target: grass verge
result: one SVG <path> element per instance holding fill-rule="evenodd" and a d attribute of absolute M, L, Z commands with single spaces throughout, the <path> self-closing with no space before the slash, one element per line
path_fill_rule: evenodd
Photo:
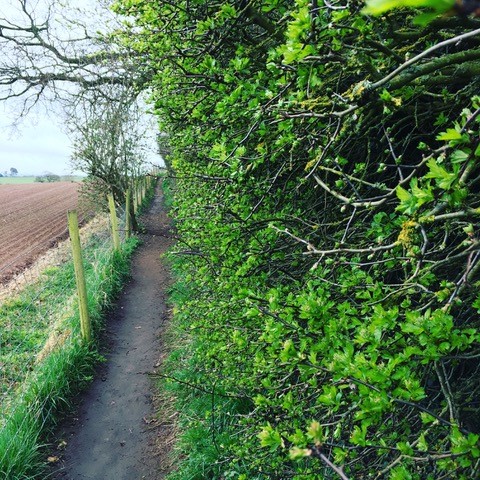
<path fill-rule="evenodd" d="M 185 277 L 184 263 L 189 260 L 172 255 L 167 255 L 175 280 L 169 292 L 169 300 L 173 313 L 165 339 L 167 354 L 159 373 L 158 389 L 160 398 L 166 399 L 166 406 L 159 405 L 158 418 L 176 418 L 175 431 L 176 437 L 171 455 L 170 464 L 175 466 L 167 476 L 167 480 L 199 480 L 224 478 L 225 465 L 229 460 L 229 450 L 234 433 L 233 426 L 234 419 L 245 410 L 241 400 L 224 395 L 221 391 L 215 388 L 215 379 L 209 378 L 203 368 L 202 356 L 208 351 L 202 340 L 191 327 L 191 320 L 188 309 L 189 300 L 195 297 L 195 285 Z M 164 178 L 162 182 L 162 190 L 164 194 L 164 203 L 168 209 L 172 207 L 174 185 L 172 179 Z"/>
<path fill-rule="evenodd" d="M 162 366 L 161 377 L 158 386 L 161 396 L 173 399 L 177 417 L 176 431 L 177 437 L 172 453 L 171 463 L 176 468 L 167 476 L 167 480 L 195 480 L 219 478 L 219 463 L 224 459 L 229 444 L 231 419 L 237 409 L 237 401 L 224 396 L 206 385 L 203 371 L 199 371 L 197 353 L 204 351 L 203 345 L 189 330 L 189 321 L 178 306 L 188 301 L 192 293 L 190 286 L 178 278 L 170 293 L 170 300 L 174 306 L 174 313 L 167 336 L 166 342 L 169 346 L 169 355 Z M 159 411 L 159 416 L 163 417 L 163 412 Z"/>

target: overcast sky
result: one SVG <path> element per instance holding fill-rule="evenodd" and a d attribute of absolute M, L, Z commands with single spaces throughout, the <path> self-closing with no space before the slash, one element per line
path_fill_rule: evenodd
<path fill-rule="evenodd" d="M 71 142 L 61 127 L 61 115 L 53 113 L 46 114 L 44 107 L 35 108 L 27 118 L 18 124 L 18 128 L 12 129 L 11 125 L 16 122 L 20 106 L 16 107 L 12 102 L 1 103 L 0 108 L 0 173 L 9 172 L 11 168 L 17 168 L 19 175 L 40 174 L 47 171 L 58 174 L 68 174 L 72 170 L 69 164 L 72 150 Z M 23 17 L 18 14 L 19 0 L 0 0 L 1 16 L 13 21 Z M 43 5 L 48 3 L 48 0 L 38 0 L 34 2 L 30 2 L 27 6 L 42 10 Z M 87 5 L 97 0 L 76 0 L 75 4 Z"/>
<path fill-rule="evenodd" d="M 55 105 L 49 105 L 50 114 L 45 113 L 45 103 L 32 111 L 25 120 L 19 123 L 17 128 L 12 129 L 11 125 L 16 122 L 19 110 L 10 102 L 0 102 L 0 173 L 10 172 L 10 168 L 16 168 L 19 175 L 38 175 L 48 171 L 60 175 L 74 173 L 70 164 L 70 160 L 72 152 L 72 141 L 68 137 L 62 124 L 63 116 L 61 111 L 54 113 Z M 146 119 L 145 124 L 146 135 L 150 146 L 147 155 L 149 161 L 156 163 L 162 162 L 156 152 L 155 132 L 156 128 L 154 121 Z M 19 0 L 0 0 L 0 14 L 8 19 L 15 18 Z M 103 0 L 71 0 L 71 5 L 88 9 L 97 4 Z M 41 12 L 43 6 L 53 0 L 39 0 L 27 4 Z M 93 14 L 89 17 L 89 24 L 93 28 L 92 24 L 98 16 Z"/>
<path fill-rule="evenodd" d="M 1 117 L 0 126 L 0 173 L 9 172 L 11 168 L 17 168 L 19 175 L 37 175 L 47 171 L 61 175 L 71 173 L 72 169 L 69 164 L 72 149 L 71 142 L 59 125 L 49 117 L 42 115 L 35 119 L 36 126 L 29 120 L 19 126 L 18 130 L 14 131 L 8 126 L 15 119 L 7 115 Z"/>
<path fill-rule="evenodd" d="M 73 171 L 70 162 L 72 151 L 72 142 L 63 130 L 60 123 L 61 115 L 55 117 L 40 113 L 28 118 L 16 128 L 12 130 L 11 125 L 15 120 L 14 115 L 3 114 L 0 106 L 0 173 L 10 172 L 10 168 L 16 168 L 19 175 L 37 175 L 47 172 L 51 172 L 59 175 L 78 174 L 82 172 Z M 157 165 L 164 164 L 157 152 L 157 148 L 155 139 L 156 129 L 155 119 L 145 117 L 145 132 L 144 141 L 149 151 L 145 152 L 146 160 Z"/>

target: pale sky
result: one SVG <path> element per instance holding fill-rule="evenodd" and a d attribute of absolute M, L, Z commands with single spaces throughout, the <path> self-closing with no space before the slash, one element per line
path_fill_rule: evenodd
<path fill-rule="evenodd" d="M 11 126 L 17 119 L 15 113 L 21 111 L 15 108 L 15 104 L 8 102 L 0 102 L 0 173 L 9 172 L 11 168 L 16 168 L 19 175 L 38 175 L 47 171 L 60 175 L 73 173 L 70 164 L 70 160 L 72 152 L 72 140 L 68 138 L 62 123 L 64 115 L 59 111 L 55 113 L 55 105 L 49 105 L 50 114 L 45 113 L 46 101 L 43 105 L 34 108 L 27 118 L 19 123 L 17 128 L 12 130 Z M 155 121 L 147 116 L 145 122 L 147 153 L 148 160 L 156 163 L 163 163 L 157 153 L 155 138 L 156 128 Z M 15 18 L 19 0 L 1 0 L 0 13 L 8 18 Z M 92 8 L 107 0 L 72 0 L 68 2 L 75 7 Z M 27 5 L 33 5 L 41 11 L 43 6 L 53 0 L 38 0 Z M 88 21 L 92 29 L 96 20 L 100 16 L 92 14 Z M 100 18 L 104 20 L 105 15 Z"/>
<path fill-rule="evenodd" d="M 69 164 L 72 150 L 71 141 L 58 125 L 50 118 L 46 116 L 41 116 L 35 119 L 36 125 L 29 121 L 21 125 L 13 133 L 8 123 L 14 120 L 4 116 L 0 121 L 0 172 L 9 171 L 12 167 L 18 170 L 19 175 L 38 175 L 47 171 L 61 175 L 73 173 Z"/>
<path fill-rule="evenodd" d="M 15 129 L 11 129 L 11 125 L 15 120 L 15 116 L 3 111 L 0 104 L 0 173 L 9 172 L 12 167 L 17 169 L 19 175 L 39 175 L 48 171 L 59 175 L 78 174 L 82 172 L 72 171 L 70 160 L 73 151 L 72 140 L 67 136 L 60 123 L 62 116 L 42 113 L 35 114 L 28 118 Z M 144 120 L 145 134 L 143 140 L 145 148 L 144 154 L 147 161 L 159 165 L 163 165 L 163 161 L 158 154 L 155 136 L 157 131 L 155 119 L 149 115 L 145 115 Z"/>
<path fill-rule="evenodd" d="M 17 121 L 17 117 L 21 107 L 12 102 L 1 102 L 0 109 L 0 173 L 9 172 L 12 167 L 18 170 L 19 175 L 37 175 L 47 171 L 61 175 L 71 173 L 70 160 L 72 149 L 71 141 L 61 127 L 61 115 L 53 112 L 54 105 L 50 106 L 52 111 L 48 116 L 45 111 L 46 102 L 40 108 L 35 108 L 25 119 L 18 123 L 18 127 L 12 130 L 11 125 Z M 18 14 L 19 0 L 0 0 L 1 4 L 0 8 L 2 17 L 15 21 L 24 17 Z M 31 7 L 36 8 L 42 11 L 43 5 L 48 4 L 48 0 L 38 0 L 27 4 Z M 73 4 L 89 5 L 99 0 L 76 0 Z M 18 20 L 22 25 L 25 21 Z"/>

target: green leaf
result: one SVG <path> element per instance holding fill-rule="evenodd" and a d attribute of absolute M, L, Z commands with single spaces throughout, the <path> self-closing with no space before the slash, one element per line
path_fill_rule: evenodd
<path fill-rule="evenodd" d="M 479 294 L 473 303 L 472 306 L 477 309 L 477 312 L 480 313 L 480 294 Z"/>
<path fill-rule="evenodd" d="M 412 446 L 407 442 L 398 442 L 396 446 L 401 453 L 405 455 L 413 455 L 414 452 Z"/>
<path fill-rule="evenodd" d="M 367 0 L 366 5 L 362 12 L 365 14 L 378 15 L 393 9 L 405 7 L 412 8 L 417 8 L 428 7 L 433 9 L 437 12 L 447 11 L 448 9 L 453 7 L 453 1 L 449 0 Z"/>
<path fill-rule="evenodd" d="M 458 140 L 462 139 L 462 134 L 454 128 L 451 128 L 437 135 L 436 139 L 439 140 L 447 141 L 452 140 Z"/>
<path fill-rule="evenodd" d="M 337 397 L 338 389 L 333 385 L 326 385 L 323 389 L 323 393 L 319 396 L 317 401 L 326 405 L 333 406 L 337 404 Z"/>
<path fill-rule="evenodd" d="M 399 185 L 398 185 L 396 189 L 396 192 L 397 196 L 402 202 L 410 200 L 412 196 L 409 192 Z"/>
<path fill-rule="evenodd" d="M 312 421 L 307 431 L 307 437 L 314 441 L 317 444 L 321 444 L 324 440 L 324 436 L 322 427 L 318 421 Z"/>
<path fill-rule="evenodd" d="M 416 206 L 419 207 L 424 204 L 430 202 L 434 200 L 434 196 L 432 190 L 432 188 L 428 185 L 423 188 L 418 188 L 418 178 L 413 178 L 410 183 L 411 188 L 413 197 L 417 200 L 416 202 Z"/>
<path fill-rule="evenodd" d="M 427 163 L 429 171 L 425 176 L 425 178 L 431 178 L 435 180 L 438 186 L 444 190 L 449 190 L 453 184 L 458 178 L 458 174 L 448 172 L 447 170 L 438 164 L 434 158 L 431 158 Z"/>
<path fill-rule="evenodd" d="M 355 426 L 351 435 L 350 439 L 352 443 L 361 446 L 365 446 L 366 444 L 366 430 L 367 426 L 362 423 L 362 427 L 361 428 L 357 425 Z"/>
<path fill-rule="evenodd" d="M 408 471 L 407 467 L 403 466 L 396 466 L 396 467 L 392 469 L 388 478 L 390 480 L 410 480 L 413 478 L 411 474 Z"/>
<path fill-rule="evenodd" d="M 313 452 L 309 449 L 306 448 L 292 447 L 289 452 L 289 456 L 291 460 L 296 460 L 304 458 L 310 456 Z"/>
<path fill-rule="evenodd" d="M 278 432 L 270 425 L 266 425 L 261 431 L 258 435 L 260 442 L 261 446 L 268 448 L 272 452 L 276 450 L 280 447 L 284 447 L 284 442 L 279 432 Z"/>
<path fill-rule="evenodd" d="M 469 152 L 465 152 L 464 150 L 455 150 L 451 155 L 451 161 L 453 164 L 462 163 L 466 161 L 469 158 L 470 154 Z"/>
<path fill-rule="evenodd" d="M 425 438 L 425 433 L 422 433 L 419 438 L 417 444 L 417 449 L 423 452 L 429 451 L 428 450 L 428 444 Z"/>
<path fill-rule="evenodd" d="M 434 417 L 426 412 L 420 412 L 420 416 L 423 424 L 427 425 L 428 424 L 432 423 L 437 419 Z"/>
<path fill-rule="evenodd" d="M 423 13 L 415 16 L 413 20 L 413 24 L 416 25 L 423 27 L 427 26 L 427 25 L 438 17 L 439 13 L 437 12 L 426 12 L 428 13 Z"/>

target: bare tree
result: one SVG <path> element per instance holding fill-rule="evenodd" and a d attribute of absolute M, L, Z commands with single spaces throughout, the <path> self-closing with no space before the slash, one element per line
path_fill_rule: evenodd
<path fill-rule="evenodd" d="M 141 85 L 150 74 L 140 65 L 138 56 L 112 40 L 111 32 L 122 27 L 105 3 L 96 2 L 96 8 L 88 13 L 76 7 L 69 7 L 66 3 L 49 0 L 30 2 L 26 0 L 2 0 L 2 10 L 0 14 L 0 100 L 17 99 L 22 103 L 18 111 L 20 116 L 27 114 L 31 107 L 44 98 L 64 98 L 70 95 L 92 90 L 99 92 L 109 90 L 110 85 Z"/>
<path fill-rule="evenodd" d="M 138 178 L 145 173 L 145 157 L 143 153 L 143 141 L 144 135 L 141 129 L 142 123 L 140 119 L 142 114 L 135 96 L 131 93 L 129 88 L 112 86 L 108 96 L 78 97 L 77 102 L 70 107 L 70 127 L 74 140 L 74 150 L 72 158 L 73 167 L 86 173 L 93 180 L 90 184 L 97 196 L 104 196 L 106 191 L 112 192 L 118 205 L 125 206 L 127 189 L 133 186 Z M 136 229 L 136 222 L 132 215 L 132 226 Z"/>
<path fill-rule="evenodd" d="M 139 54 L 131 52 L 123 43 L 115 41 L 114 32 L 118 32 L 124 27 L 109 8 L 110 0 L 91 0 L 93 6 L 88 11 L 77 7 L 75 1 L 41 0 L 34 2 L 23 0 L 2 0 L 2 9 L 0 13 L 0 101 L 16 102 L 16 114 L 19 119 L 28 114 L 34 106 L 43 101 L 60 103 L 67 115 L 67 124 L 74 141 L 73 166 L 90 176 L 90 185 L 96 194 L 104 194 L 106 190 L 111 191 L 119 205 L 124 205 L 126 190 L 142 171 L 144 160 L 142 138 L 139 129 L 142 112 L 137 97 L 150 73 L 142 66 Z M 80 3 L 86 5 L 86 0 Z"/>

